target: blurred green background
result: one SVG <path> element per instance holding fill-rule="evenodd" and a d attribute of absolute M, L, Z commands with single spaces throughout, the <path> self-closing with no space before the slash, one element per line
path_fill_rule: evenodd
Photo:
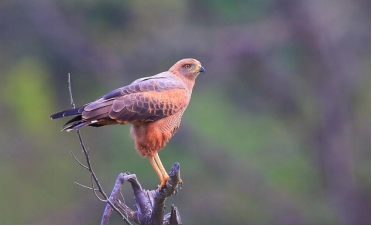
<path fill-rule="evenodd" d="M 172 203 L 179 207 L 183 224 L 369 224 L 371 211 L 371 105 L 370 0 L 324 0 L 178 1 L 96 1 L 80 0 L 40 1 L 0 1 L 0 114 L 1 118 L 0 137 L 0 224 L 98 224 L 105 206 L 96 199 L 92 193 L 73 184 L 74 181 L 90 184 L 89 174 L 79 166 L 70 155 L 70 151 L 83 158 L 76 133 L 61 133 L 60 128 L 66 120 L 51 121 L 48 115 L 70 107 L 67 85 L 67 73 L 71 73 L 74 98 L 77 105 L 83 105 L 114 89 L 128 84 L 138 78 L 152 75 L 166 70 L 178 60 L 191 57 L 200 60 L 208 73 L 200 75 L 194 88 L 192 100 L 184 115 L 180 130 L 159 154 L 168 171 L 174 162 L 180 162 L 184 185 L 179 194 L 167 200 L 167 213 Z M 153 189 L 160 182 L 148 161 L 139 157 L 129 136 L 129 125 L 97 128 L 83 128 L 81 132 L 90 151 L 93 165 L 106 191 L 110 192 L 119 173 L 128 171 L 136 174 L 145 189 Z M 128 206 L 134 204 L 132 189 L 125 183 L 123 191 Z M 110 223 L 123 223 L 116 215 Z"/>

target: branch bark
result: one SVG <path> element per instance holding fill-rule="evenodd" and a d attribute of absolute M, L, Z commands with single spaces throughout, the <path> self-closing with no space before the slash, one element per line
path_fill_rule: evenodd
<path fill-rule="evenodd" d="M 153 209 L 150 222 L 152 224 L 163 224 L 163 219 L 165 207 L 165 204 L 166 198 L 174 194 L 176 194 L 178 185 L 180 181 L 180 168 L 179 163 L 175 163 L 172 167 L 170 172 L 169 175 L 170 177 L 167 182 L 166 185 L 165 189 L 160 190 L 156 190 L 155 193 Z"/>
<path fill-rule="evenodd" d="M 179 163 L 175 163 L 172 167 L 170 173 L 169 172 L 170 177 L 167 182 L 166 187 L 161 190 L 144 190 L 138 180 L 135 174 L 131 174 L 128 172 L 119 174 L 114 187 L 110 196 L 110 199 L 121 212 L 124 215 L 138 224 L 148 225 L 149 224 L 155 224 L 159 225 L 166 224 L 181 224 L 181 218 L 177 208 L 173 204 L 171 208 L 171 212 L 164 216 L 165 206 L 165 202 L 168 197 L 177 193 L 178 185 L 180 181 L 180 168 Z M 134 197 L 136 201 L 136 211 L 132 210 L 119 199 L 119 194 L 125 181 L 128 181 L 131 185 L 134 192 Z M 112 207 L 107 203 L 102 219 L 101 224 L 108 224 L 112 211 Z"/>

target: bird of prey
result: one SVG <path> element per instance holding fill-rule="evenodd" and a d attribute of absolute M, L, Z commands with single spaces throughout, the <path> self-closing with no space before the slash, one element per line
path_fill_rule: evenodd
<path fill-rule="evenodd" d="M 75 116 L 62 127 L 62 130 L 69 131 L 76 130 L 84 126 L 89 126 L 98 127 L 117 124 L 131 124 L 130 133 L 134 141 L 136 150 L 144 157 L 147 157 L 158 176 L 161 182 L 159 190 L 166 185 L 169 176 L 166 171 L 159 158 L 158 151 L 162 149 L 179 128 L 182 116 L 189 103 L 196 77 L 201 73 L 205 71 L 200 62 L 194 59 L 183 59 L 174 64 L 169 70 L 150 77 L 139 78 L 129 85 L 117 89 L 110 92 L 96 100 L 81 107 L 62 111 L 51 115 L 51 119 L 55 119 L 70 116 Z"/>

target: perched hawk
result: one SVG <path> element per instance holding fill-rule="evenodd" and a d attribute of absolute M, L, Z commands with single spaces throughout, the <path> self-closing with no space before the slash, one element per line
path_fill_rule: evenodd
<path fill-rule="evenodd" d="M 95 101 L 78 108 L 67 110 L 51 115 L 51 119 L 55 119 L 68 116 L 75 116 L 64 125 L 62 130 L 70 131 L 79 129 L 84 126 L 91 126 L 98 127 L 107 125 L 122 124 L 131 124 L 130 133 L 135 142 L 135 148 L 140 152 L 142 156 L 147 157 L 161 181 L 160 189 L 164 186 L 169 177 L 158 155 L 158 151 L 164 147 L 169 140 L 177 131 L 180 125 L 182 116 L 189 103 L 196 78 L 200 72 L 205 72 L 199 61 L 192 59 L 182 59 L 175 64 L 167 71 L 153 76 L 138 79 L 129 85 L 115 90 L 101 97 Z"/>

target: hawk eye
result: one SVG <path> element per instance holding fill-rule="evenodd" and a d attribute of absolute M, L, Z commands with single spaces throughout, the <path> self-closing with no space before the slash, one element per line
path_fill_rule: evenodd
<path fill-rule="evenodd" d="M 191 68 L 191 65 L 189 64 L 187 64 L 183 66 L 185 67 L 183 68 L 187 69 Z"/>

